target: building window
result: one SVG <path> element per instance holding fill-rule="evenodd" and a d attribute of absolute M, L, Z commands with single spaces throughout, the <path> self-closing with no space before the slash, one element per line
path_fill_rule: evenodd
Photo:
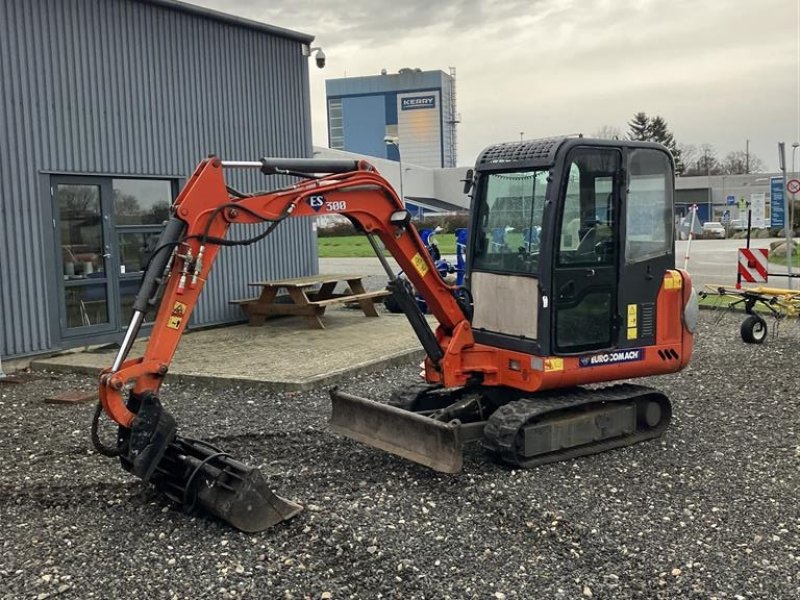
<path fill-rule="evenodd" d="M 329 121 L 329 147 L 335 149 L 344 150 L 343 118 L 342 99 L 333 99 L 328 101 Z"/>
<path fill-rule="evenodd" d="M 169 208 L 172 201 L 172 183 L 167 180 L 137 179 L 112 179 L 114 211 L 117 226 L 138 225 L 160 225 L 168 218 Z"/>

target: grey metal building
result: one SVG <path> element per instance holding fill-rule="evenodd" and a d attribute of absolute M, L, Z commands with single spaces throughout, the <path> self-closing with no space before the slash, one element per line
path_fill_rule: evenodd
<path fill-rule="evenodd" d="M 253 160 L 263 156 L 312 156 L 307 55 L 311 36 L 226 15 L 172 0 L 0 0 L 0 295 L 0 356 L 7 358 L 120 339 L 146 261 L 168 207 L 199 160 L 211 152 L 226 159 Z M 227 301 L 249 294 L 247 282 L 257 279 L 307 275 L 317 272 L 316 236 L 308 219 L 290 219 L 259 245 L 236 249 L 224 248 L 193 319 L 197 326 L 240 320 L 243 315 Z M 230 182 L 243 189 L 261 189 L 286 184 L 252 173 L 235 176 Z M 234 235 L 248 237 L 256 231 L 248 226 Z"/>

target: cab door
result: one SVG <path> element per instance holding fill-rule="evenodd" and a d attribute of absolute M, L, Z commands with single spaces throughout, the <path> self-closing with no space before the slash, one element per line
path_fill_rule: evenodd
<path fill-rule="evenodd" d="M 555 354 L 571 354 L 615 347 L 619 329 L 618 306 L 618 293 L 620 238 L 619 212 L 621 195 L 620 187 L 621 153 L 618 148 L 586 148 L 573 149 L 568 159 L 559 195 L 559 212 L 553 257 L 553 292 L 552 347 Z"/>
<path fill-rule="evenodd" d="M 622 266 L 619 279 L 618 312 L 625 321 L 618 347 L 627 348 L 653 345 L 656 339 L 657 297 L 663 283 L 665 271 L 675 267 L 673 220 L 674 175 L 671 158 L 665 151 L 655 148 L 632 148 L 627 150 L 626 161 L 626 191 L 620 219 L 622 232 L 621 257 Z"/>

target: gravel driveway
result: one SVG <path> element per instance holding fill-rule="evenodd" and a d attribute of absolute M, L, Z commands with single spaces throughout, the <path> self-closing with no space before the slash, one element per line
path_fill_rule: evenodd
<path fill-rule="evenodd" d="M 67 407 L 42 404 L 45 392 L 94 387 L 93 378 L 44 375 L 21 385 L 0 385 L 0 548 L 0 598 L 296 598 L 561 599 L 609 598 L 800 599 L 800 401 L 796 392 L 800 331 L 794 323 L 761 347 L 742 344 L 738 332 L 740 317 L 726 316 L 720 324 L 705 311 L 692 366 L 680 374 L 647 380 L 671 394 L 675 410 L 674 424 L 660 440 L 581 459 L 518 472 L 493 463 L 478 449 L 469 450 L 463 474 L 444 476 L 329 433 L 327 391 L 267 395 L 256 386 L 221 390 L 166 385 L 163 396 L 186 433 L 211 439 L 233 454 L 271 474 L 275 489 L 307 507 L 298 518 L 260 535 L 243 534 L 207 518 L 187 517 L 91 449 L 87 431 L 93 406 Z M 378 398 L 417 375 L 411 365 L 348 381 L 342 388 Z"/>

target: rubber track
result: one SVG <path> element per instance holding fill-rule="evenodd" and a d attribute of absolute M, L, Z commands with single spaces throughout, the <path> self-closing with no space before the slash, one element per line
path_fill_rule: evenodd
<path fill-rule="evenodd" d="M 549 394 L 545 392 L 537 397 L 513 401 L 497 409 L 489 419 L 484 430 L 483 446 L 506 463 L 523 468 L 529 468 L 539 465 L 579 457 L 633 444 L 660 436 L 669 424 L 672 412 L 669 400 L 661 391 L 649 387 L 629 384 L 622 384 L 594 390 L 581 388 Z M 550 453 L 526 459 L 517 453 L 516 444 L 518 433 L 526 424 L 549 413 L 582 406 L 626 402 L 644 399 L 650 396 L 662 406 L 662 421 L 652 429 L 635 431 L 634 435 L 614 438 Z"/>

